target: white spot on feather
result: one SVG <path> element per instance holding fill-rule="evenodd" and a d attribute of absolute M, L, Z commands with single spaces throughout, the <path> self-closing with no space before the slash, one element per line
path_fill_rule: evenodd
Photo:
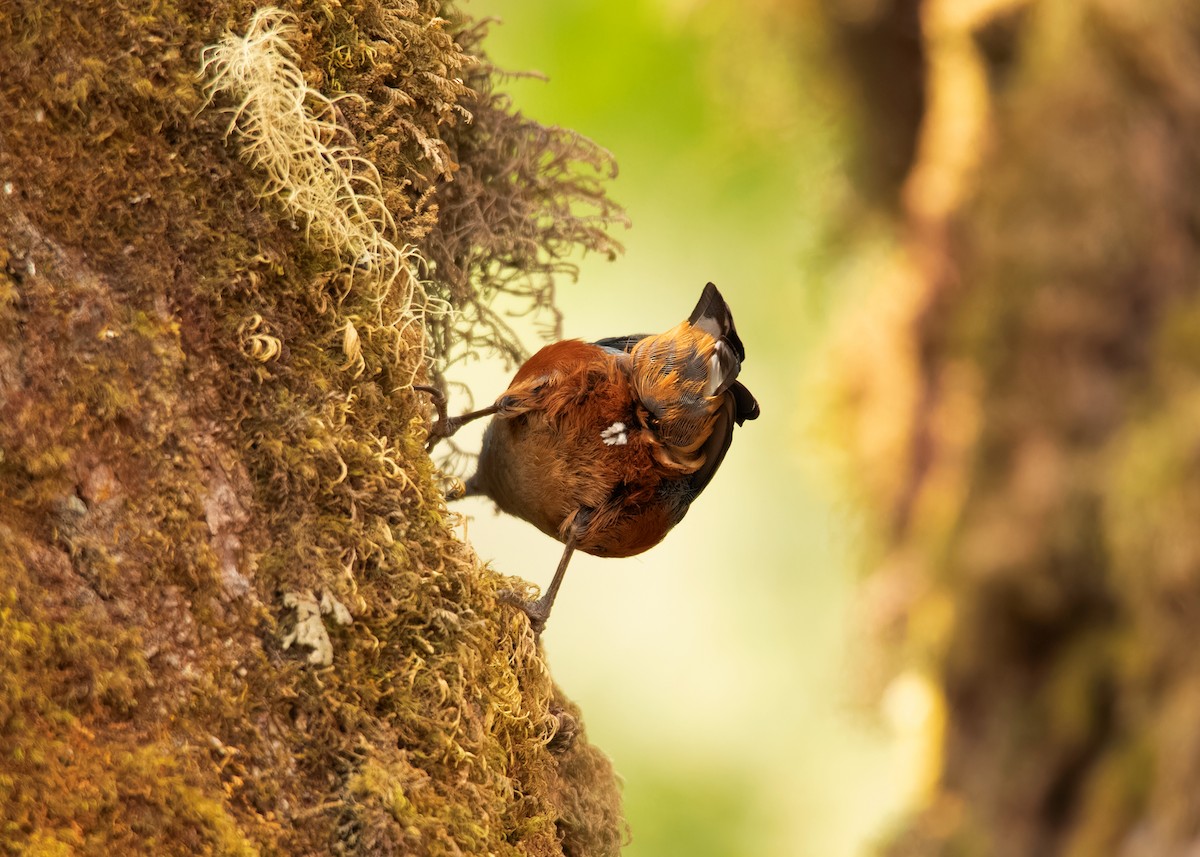
<path fill-rule="evenodd" d="M 707 383 L 705 389 L 705 396 L 713 396 L 716 392 L 722 382 L 720 358 L 717 348 L 709 359 L 708 376 Z"/>
<path fill-rule="evenodd" d="M 708 364 L 708 376 L 705 391 L 705 396 L 714 396 L 725 383 L 730 373 L 726 364 L 732 362 L 732 356 L 724 342 L 718 341 L 715 345 Z"/>
<path fill-rule="evenodd" d="M 623 445 L 627 444 L 628 440 L 625 423 L 619 421 L 614 423 L 606 429 L 601 432 L 600 435 L 605 445 Z"/>

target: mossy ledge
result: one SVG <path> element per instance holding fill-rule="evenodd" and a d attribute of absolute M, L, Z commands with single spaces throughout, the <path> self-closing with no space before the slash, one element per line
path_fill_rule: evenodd
<path fill-rule="evenodd" d="M 422 0 L 352 0 L 282 4 L 293 29 L 288 42 L 305 85 L 338 101 L 334 121 L 357 156 L 372 164 L 391 244 L 404 250 L 405 288 L 370 288 L 370 271 L 314 238 L 312 223 L 267 193 L 269 180 L 225 135 L 235 103 L 218 94 L 206 105 L 200 53 L 228 32 L 245 33 L 256 7 L 248 2 L 11 2 L 0 13 L 0 854 L 381 854 L 616 855 L 626 834 L 615 775 L 607 758 L 587 742 L 578 710 L 558 692 L 522 616 L 495 603 L 502 581 L 457 540 L 423 445 L 425 406 L 406 385 L 463 341 L 518 355 L 508 331 L 488 323 L 489 277 L 499 272 L 503 290 L 541 307 L 570 247 L 613 252 L 601 226 L 621 215 L 600 189 L 610 161 L 584 139 L 528 121 L 493 91 L 478 27 L 454 10 Z M 310 648 L 283 645 L 297 620 L 284 596 L 324 606 L 332 664 L 310 663 Z M 460 322 L 442 321 L 432 336 L 405 314 L 415 293 L 464 311 Z M 551 164 L 551 181 L 537 181 L 536 164 Z"/>

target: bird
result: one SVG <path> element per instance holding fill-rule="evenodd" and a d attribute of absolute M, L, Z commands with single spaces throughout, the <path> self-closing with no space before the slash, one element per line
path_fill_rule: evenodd
<path fill-rule="evenodd" d="M 746 355 L 729 307 L 715 285 L 709 282 L 688 318 L 664 333 L 620 336 L 589 342 L 573 338 L 546 345 L 520 366 L 508 387 L 489 407 L 447 418 L 445 397 L 436 387 L 414 386 L 431 395 L 439 419 L 429 429 L 428 449 L 473 420 L 490 416 L 475 470 L 460 496 L 487 496 L 504 512 L 522 519 L 564 544 L 564 551 L 549 587 L 539 599 L 529 601 L 520 593 L 502 592 L 500 598 L 524 611 L 536 636 L 543 632 L 570 559 L 576 550 L 602 557 L 629 557 L 653 548 L 683 518 L 694 500 L 708 486 L 730 447 L 734 428 L 760 416 L 758 401 L 737 378 Z"/>

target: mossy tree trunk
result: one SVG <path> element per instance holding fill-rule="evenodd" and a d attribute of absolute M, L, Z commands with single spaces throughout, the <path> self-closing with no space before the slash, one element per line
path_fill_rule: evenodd
<path fill-rule="evenodd" d="M 408 387 L 423 347 L 444 352 L 392 293 L 368 289 L 371 273 L 313 240 L 320 232 L 225 138 L 236 96 L 205 102 L 199 57 L 228 28 L 244 33 L 254 9 L 248 2 L 91 3 L 17 0 L 0 5 L 0 852 L 39 854 L 615 854 L 625 833 L 610 763 L 581 734 L 577 711 L 557 692 L 523 617 L 496 605 L 497 581 L 456 538 L 423 445 L 425 404 Z M 589 170 L 604 160 L 583 142 L 524 120 L 490 89 L 489 70 L 469 57 L 480 31 L 436 2 L 296 2 L 290 43 L 307 85 L 331 97 L 346 91 L 335 116 L 352 148 L 377 168 L 375 192 L 391 212 L 395 246 L 429 248 L 424 289 L 467 311 L 487 304 L 472 287 L 485 270 L 502 271 L 504 288 L 535 295 L 538 281 L 573 243 L 606 249 L 601 233 L 579 221 L 541 216 L 582 198 L 614 217 Z M 517 347 L 485 319 L 469 334 L 504 351 Z M 530 167 L 552 150 L 557 174 L 542 182 Z M 455 218 L 445 232 L 439 204 Z"/>
<path fill-rule="evenodd" d="M 947 716 L 937 783 L 886 852 L 895 855 L 1155 855 L 1193 855 L 1200 842 L 1200 623 L 1200 421 L 1200 18 L 1194 4 L 1164 0 L 1027 0 L 970 4 L 926 0 L 920 8 L 926 99 L 915 156 L 903 188 L 903 246 L 878 293 L 905 310 L 882 360 L 850 371 L 860 415 L 907 414 L 885 439 L 864 423 L 862 437 L 874 437 L 866 463 L 888 536 L 885 562 L 865 588 L 877 630 L 938 688 Z"/>

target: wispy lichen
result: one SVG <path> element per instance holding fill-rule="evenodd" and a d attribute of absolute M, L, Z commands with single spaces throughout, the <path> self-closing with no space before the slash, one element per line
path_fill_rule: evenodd
<path fill-rule="evenodd" d="M 422 399 L 401 389 L 420 360 L 419 308 L 404 301 L 415 258 L 406 254 L 390 287 L 379 259 L 363 259 L 374 230 L 398 249 L 441 231 L 432 186 L 467 169 L 494 175 L 481 160 L 505 153 L 448 144 L 451 134 L 469 136 L 461 71 L 470 62 L 437 0 L 363 0 L 291 5 L 296 19 L 250 22 L 243 0 L 177 0 L 151 8 L 84 0 L 10 0 L 0 16 L 0 174 L 15 185 L 0 214 L 0 736 L 0 851 L 175 854 L 330 853 L 616 855 L 621 843 L 620 801 L 611 765 L 561 713 L 564 706 L 523 618 L 496 605 L 495 590 L 510 587 L 455 539 L 423 445 Z M 203 92 L 196 79 L 199 46 L 221 41 L 217 22 L 232 21 L 240 34 L 275 29 L 294 90 L 275 109 L 328 123 L 307 142 L 345 151 L 277 174 L 239 162 L 253 105 L 242 91 Z M 326 595 L 288 651 L 281 644 L 298 617 L 281 602 L 287 592 Z M 316 198 L 285 189 L 319 161 L 330 211 L 310 217 Z M 320 628 L 332 639 L 333 667 L 315 669 L 298 638 Z M 531 171 L 526 194 L 553 194 Z M 308 89 L 356 96 L 325 102 L 302 89 Z"/>
<path fill-rule="evenodd" d="M 395 220 L 384 202 L 381 176 L 372 162 L 356 154 L 353 136 L 340 117 L 336 101 L 308 86 L 288 39 L 296 31 L 289 15 L 271 6 L 255 12 L 244 36 L 230 33 L 203 51 L 201 71 L 209 101 L 226 92 L 241 100 L 232 109 L 227 133 L 237 139 L 241 156 L 265 177 L 262 195 L 277 200 L 289 214 L 303 221 L 308 239 L 316 248 L 336 254 L 355 286 L 368 288 L 377 313 L 372 324 L 392 329 L 397 352 L 417 358 L 406 361 L 410 383 L 425 355 L 422 323 L 428 314 L 442 314 L 447 306 L 427 295 L 416 274 L 417 252 L 414 247 L 399 248 L 391 239 L 396 233 Z M 344 323 L 346 368 L 363 369 L 353 324 Z"/>

